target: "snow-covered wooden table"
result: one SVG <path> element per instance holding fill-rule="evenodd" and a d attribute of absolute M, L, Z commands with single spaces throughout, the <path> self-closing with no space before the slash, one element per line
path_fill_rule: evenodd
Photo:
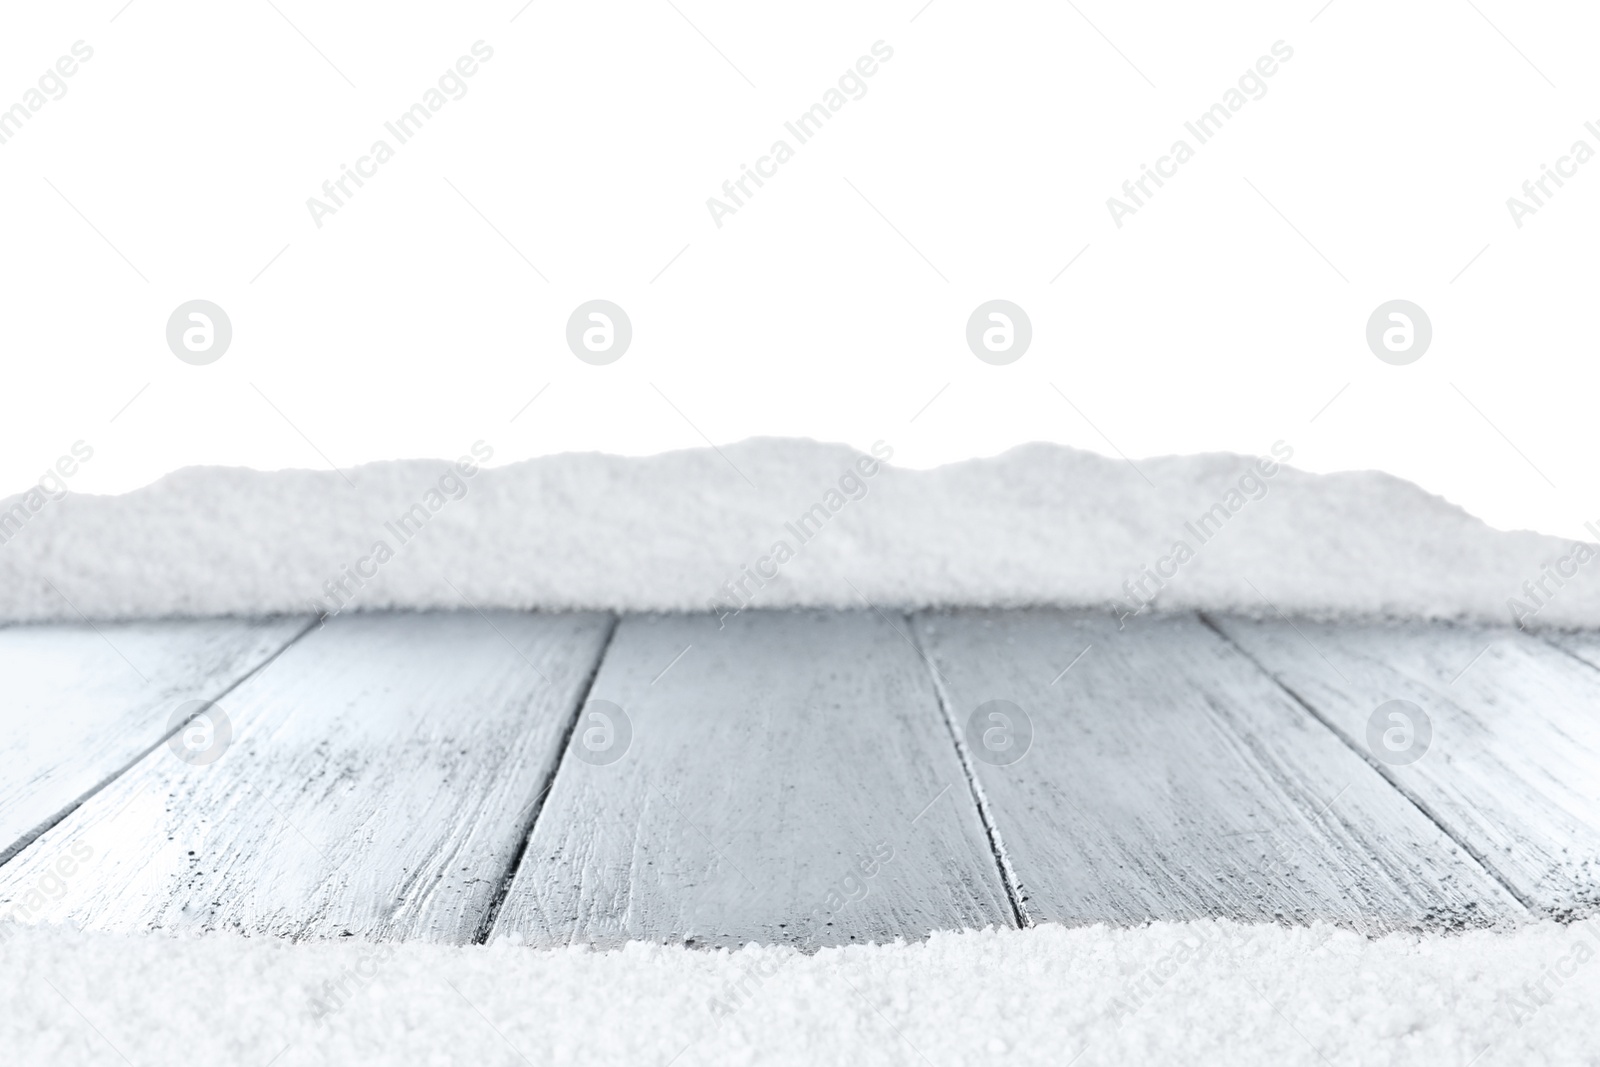
<path fill-rule="evenodd" d="M 811 948 L 969 927 L 1225 917 L 1294 923 L 1327 920 L 1363 930 L 1448 929 L 1531 916 L 1600 913 L 1600 637 L 1423 624 L 1336 625 L 1175 615 L 1135 618 L 1057 611 L 900 613 L 748 612 L 734 617 L 452 613 L 6 627 L 0 633 L 0 916 L 115 930 L 231 930 L 293 937 L 613 944 L 639 939 L 724 947 L 755 941 Z"/>

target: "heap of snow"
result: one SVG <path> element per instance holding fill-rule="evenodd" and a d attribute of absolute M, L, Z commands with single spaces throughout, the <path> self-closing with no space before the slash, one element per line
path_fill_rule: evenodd
<path fill-rule="evenodd" d="M 1289 449 L 1261 458 L 1214 454 L 1126 462 L 1041 443 L 925 472 L 896 468 L 885 445 L 874 455 L 810 441 L 756 438 L 739 444 L 636 458 L 571 453 L 487 468 L 488 445 L 456 461 L 385 461 L 342 472 L 189 468 L 122 496 L 24 494 L 0 503 L 0 620 L 28 620 L 429 608 L 587 609 L 724 612 L 749 607 L 1083 606 L 1127 611 L 1199 608 L 1230 612 L 1463 619 L 1547 626 L 1600 626 L 1600 583 L 1588 575 L 1593 548 L 1529 532 L 1503 533 L 1410 483 L 1377 472 L 1311 475 L 1280 464 Z"/>
<path fill-rule="evenodd" d="M 733 953 L 636 943 L 614 952 L 342 942 L 300 943 L 217 934 L 198 939 L 78 933 L 61 927 L 0 927 L 0 1043 L 8 1062 L 73 1067 L 80 1064 L 488 1064 L 653 1065 L 840 1064 L 1189 1065 L 1211 1063 L 1289 1067 L 1337 1064 L 1593 1064 L 1600 1045 L 1600 919 L 1564 926 L 1544 921 L 1512 930 L 1369 938 L 1328 927 L 1245 926 L 1213 921 L 1115 930 L 1101 926 L 934 934 L 927 942 L 828 949 L 807 957 L 787 948 L 750 946 Z"/>

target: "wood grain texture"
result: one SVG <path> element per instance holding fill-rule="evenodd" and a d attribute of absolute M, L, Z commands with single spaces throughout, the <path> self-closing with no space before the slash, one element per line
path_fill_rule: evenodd
<path fill-rule="evenodd" d="M 1429 820 L 1229 644 L 1192 615 L 1134 619 L 1122 632 L 1110 616 L 1039 610 L 918 615 L 917 634 L 937 666 L 953 720 L 963 727 L 974 709 L 991 700 L 1011 700 L 1031 719 L 1033 738 L 1025 757 L 1006 766 L 973 759 L 983 795 L 1030 918 L 1035 920 L 1122 924 L 1219 916 L 1245 921 L 1330 921 L 1361 929 L 1460 927 L 1522 913 L 1518 903 Z"/>
<path fill-rule="evenodd" d="M 1368 721 L 1380 704 L 1397 699 L 1413 701 L 1428 715 L 1433 736 L 1425 755 L 1410 765 L 1375 764 L 1531 904 L 1561 917 L 1594 914 L 1600 907 L 1600 672 L 1559 649 L 1511 628 L 1412 624 L 1333 625 L 1217 619 L 1217 625 L 1344 737 L 1350 746 L 1369 755 Z"/>
<path fill-rule="evenodd" d="M 525 837 L 536 799 L 553 771 L 562 738 L 612 625 L 607 616 L 462 613 L 343 615 L 310 633 L 219 705 L 232 722 L 233 742 L 217 762 L 192 766 L 161 746 L 0 870 L 0 911 L 21 906 L 30 916 L 106 930 L 234 930 L 302 938 L 340 937 L 467 942 L 478 933 Z"/>
<path fill-rule="evenodd" d="M 0 814 L 0 863 L 6 862 L 44 830 L 159 743 L 170 732 L 169 717 L 187 701 L 215 699 L 274 655 L 312 624 L 309 618 L 277 618 L 247 621 L 232 619 L 124 623 L 21 625 L 0 629 Z"/>
<path fill-rule="evenodd" d="M 543 945 L 581 943 L 610 946 L 637 939 L 732 947 L 752 941 L 791 944 L 806 950 L 833 944 L 922 937 L 932 930 L 1012 925 L 1013 914 L 929 678 L 902 621 L 867 612 L 745 612 L 719 626 L 711 616 L 635 617 L 622 621 L 591 695 L 621 707 L 632 722 L 632 744 L 623 758 L 595 766 L 575 756 L 592 721 L 587 705 L 496 925 L 494 936 Z"/>
<path fill-rule="evenodd" d="M 1549 643 L 1600 671 L 1600 631 L 1583 631 L 1581 632 L 1550 632 L 1540 635 Z"/>

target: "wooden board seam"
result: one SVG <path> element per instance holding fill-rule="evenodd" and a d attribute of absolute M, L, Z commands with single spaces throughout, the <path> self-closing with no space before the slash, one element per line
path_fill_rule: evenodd
<path fill-rule="evenodd" d="M 1536 632 L 1529 635 L 1536 638 L 1544 644 L 1561 652 L 1591 670 L 1600 671 L 1600 665 L 1585 658 L 1559 642 L 1551 639 L 1546 632 Z M 1518 628 L 1524 633 L 1529 633 L 1524 629 Z"/>
<path fill-rule="evenodd" d="M 902 618 L 911 634 L 909 641 L 928 669 L 942 719 L 955 749 L 981 822 L 1017 927 L 1025 929 L 1036 925 L 1022 903 L 1016 875 L 994 819 L 952 708 L 944 679 L 918 639 L 915 621 L 910 614 L 902 614 Z"/>
<path fill-rule="evenodd" d="M 599 672 L 606 659 L 621 621 L 618 614 L 611 612 L 609 627 L 569 713 L 556 750 L 557 756 L 543 785 L 531 805 L 531 810 L 521 830 L 519 842 L 496 891 L 473 938 L 473 944 L 487 944 L 503 906 L 521 866 L 546 801 L 567 758 L 572 738 Z"/>
<path fill-rule="evenodd" d="M 194 715 L 180 723 L 142 750 L 137 752 L 125 763 L 60 810 L 7 846 L 0 847 L 0 868 L 4 866 L 26 850 L 33 842 L 56 826 L 146 758 L 151 753 L 183 732 L 204 709 L 197 708 Z M 321 623 L 321 618 L 312 618 L 286 642 L 255 666 L 243 674 L 214 697 L 209 698 L 212 703 L 222 700 L 246 682 L 270 666 L 285 652 Z"/>
<path fill-rule="evenodd" d="M 1238 652 L 1318 723 L 1377 772 L 1388 785 L 1416 808 L 1448 838 L 1468 855 L 1492 878 L 1531 913 L 1540 914 L 1546 910 L 1529 898 L 1480 850 L 1449 827 L 1426 802 L 1394 778 L 1388 767 L 1357 743 L 1233 638 L 1204 611 L 1197 613 L 1201 621 Z"/>

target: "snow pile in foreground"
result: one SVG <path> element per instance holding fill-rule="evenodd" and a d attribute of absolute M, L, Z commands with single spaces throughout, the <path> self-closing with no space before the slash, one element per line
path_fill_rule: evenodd
<path fill-rule="evenodd" d="M 935 934 L 928 942 L 825 950 L 813 956 L 753 945 L 733 954 L 636 943 L 617 951 L 283 942 L 215 934 L 198 940 L 85 934 L 52 927 L 0 927 L 0 1042 L 8 1062 L 61 1065 L 116 1063 L 301 1064 L 763 1064 L 1154 1064 L 1323 1065 L 1327 1064 L 1570 1065 L 1600 1062 L 1600 920 L 1451 935 L 1391 935 L 1374 940 L 1326 927 L 1239 926 L 1223 922 Z"/>
<path fill-rule="evenodd" d="M 1027 445 L 1000 456 L 923 471 L 895 468 L 887 444 L 871 455 L 805 440 L 756 439 L 734 445 L 637 458 L 571 453 L 486 469 L 493 448 L 479 441 L 459 461 L 391 461 L 340 472 L 190 468 L 116 498 L 38 491 L 0 502 L 0 619 L 23 620 L 423 608 L 598 609 L 688 611 L 795 606 L 1076 606 L 1472 619 L 1546 626 L 1600 626 L 1600 585 L 1592 547 L 1527 532 L 1503 533 L 1411 484 L 1377 472 L 1313 475 L 1284 466 L 1289 447 L 1261 458 L 1214 454 L 1123 462 L 1055 445 Z"/>

